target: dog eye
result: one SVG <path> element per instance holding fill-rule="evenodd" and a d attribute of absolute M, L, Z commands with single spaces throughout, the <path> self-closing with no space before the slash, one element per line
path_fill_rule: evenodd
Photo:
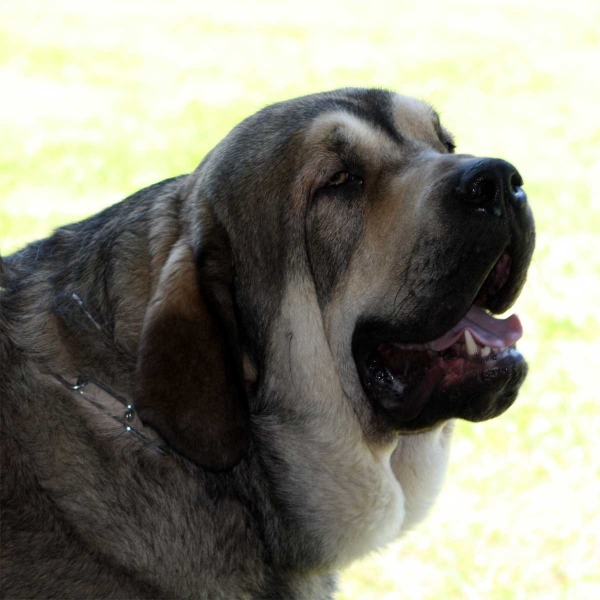
<path fill-rule="evenodd" d="M 331 187 L 341 186 L 342 185 L 351 182 L 356 182 L 362 185 L 362 180 L 358 177 L 347 171 L 340 171 L 333 175 L 333 177 L 327 182 L 326 186 Z"/>

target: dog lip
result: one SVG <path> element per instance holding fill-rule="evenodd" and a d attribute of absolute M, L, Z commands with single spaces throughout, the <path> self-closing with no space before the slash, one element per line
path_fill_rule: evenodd
<path fill-rule="evenodd" d="M 429 349 L 439 350 L 449 346 L 461 336 L 467 328 L 482 344 L 497 347 L 504 347 L 517 342 L 523 332 L 518 318 L 515 314 L 503 320 L 497 319 L 494 315 L 504 313 L 519 297 L 520 285 L 514 282 L 525 278 L 513 269 L 512 252 L 507 248 L 493 264 L 484 280 L 475 292 L 465 293 L 461 311 L 458 306 L 450 312 L 442 316 L 438 326 L 429 322 L 423 327 L 417 323 L 408 324 L 408 327 L 387 323 L 383 319 L 369 318 L 357 323 L 353 336 L 353 346 L 366 348 L 371 350 L 382 342 L 400 344 L 408 348 L 412 346 L 416 349 L 424 345 Z M 513 332 L 505 338 L 489 339 L 468 322 L 463 322 L 474 318 L 478 321 L 487 321 L 489 326 L 497 330 L 492 324 L 494 319 L 498 324 L 504 323 Z M 446 339 L 451 332 L 453 339 Z M 458 315 L 451 320 L 451 314 Z M 422 335 L 426 330 L 427 336 Z"/>
<path fill-rule="evenodd" d="M 429 350 L 400 350 L 390 344 L 383 344 L 358 364 L 361 381 L 368 398 L 391 420 L 391 428 L 400 431 L 419 431 L 433 426 L 443 419 L 460 418 L 471 421 L 483 421 L 499 415 L 511 405 L 527 370 L 524 358 L 514 345 L 499 350 L 485 359 L 458 354 L 450 356 L 446 352 L 440 353 Z"/>
<path fill-rule="evenodd" d="M 510 279 L 512 264 L 512 257 L 506 249 L 497 261 L 496 261 L 479 290 L 473 304 L 484 307 L 488 303 L 494 299 L 505 287 Z"/>

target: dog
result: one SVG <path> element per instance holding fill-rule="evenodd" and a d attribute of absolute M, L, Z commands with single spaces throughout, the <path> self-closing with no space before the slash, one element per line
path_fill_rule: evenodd
<path fill-rule="evenodd" d="M 240 123 L 191 173 L 152 185 L 92 217 L 64 227 L 4 259 L 1 266 L 2 534 L 2 598 L 328 598 L 334 594 L 337 571 L 391 541 L 424 519 L 442 486 L 454 420 L 482 421 L 500 415 L 514 402 L 528 369 L 515 344 L 522 332 L 518 317 L 496 318 L 513 304 L 524 285 L 535 242 L 534 222 L 519 172 L 507 161 L 456 153 L 453 139 L 429 104 L 381 89 L 345 89 L 273 104 Z"/>

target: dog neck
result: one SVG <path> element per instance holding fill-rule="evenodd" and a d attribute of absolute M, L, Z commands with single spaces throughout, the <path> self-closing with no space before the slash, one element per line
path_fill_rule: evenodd
<path fill-rule="evenodd" d="M 150 428 L 143 425 L 134 408 L 133 404 L 106 384 L 92 377 L 86 376 L 78 376 L 74 378 L 64 377 L 59 374 L 53 374 L 54 378 L 65 388 L 86 401 L 89 406 L 119 424 L 119 429 L 127 435 L 137 438 L 145 447 L 163 456 L 180 456 Z M 72 293 L 72 299 L 79 307 L 84 315 L 95 327 L 101 334 L 104 330 L 88 309 L 77 293 Z"/>
<path fill-rule="evenodd" d="M 145 312 L 163 266 L 180 232 L 178 212 L 180 201 L 174 193 L 157 206 L 153 203 L 133 198 L 108 208 L 112 218 L 91 217 L 93 224 L 83 221 L 60 229 L 52 236 L 26 248 L 11 258 L 4 293 L 22 308 L 16 318 L 10 322 L 10 334 L 18 346 L 29 349 L 43 372 L 57 373 L 69 380 L 81 375 L 90 376 L 115 387 L 129 397 L 133 395 L 137 352 Z M 13 280 L 20 284 L 11 286 Z"/>
<path fill-rule="evenodd" d="M 111 419 L 119 425 L 119 429 L 125 434 L 138 439 L 148 449 L 162 456 L 174 457 L 179 455 L 169 446 L 150 428 L 144 426 L 137 415 L 132 404 L 105 384 L 90 377 L 79 377 L 75 380 L 70 381 L 59 375 L 54 375 L 55 379 L 65 388 L 87 402 L 94 410 Z"/>
<path fill-rule="evenodd" d="M 326 337 L 322 316 L 310 277 L 305 277 L 288 283 L 277 327 L 270 352 L 265 399 L 274 398 L 295 415 L 293 419 L 270 420 L 261 424 L 270 445 L 286 458 L 286 468 L 276 475 L 284 495 L 308 516 L 302 520 L 309 536 L 319 541 L 334 568 L 344 568 L 355 559 L 381 547 L 399 535 L 404 515 L 404 500 L 400 486 L 391 469 L 390 458 L 398 439 L 384 447 L 374 448 L 367 443 L 361 423 L 345 392 L 338 367 Z M 303 423 L 305 428 L 288 427 L 287 422 Z M 270 413 L 278 414 L 278 406 L 272 406 Z"/>

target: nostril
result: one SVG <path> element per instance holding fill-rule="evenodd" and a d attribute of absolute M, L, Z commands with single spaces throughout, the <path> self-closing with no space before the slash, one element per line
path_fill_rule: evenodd
<path fill-rule="evenodd" d="M 523 179 L 518 171 L 514 171 L 516 172 L 513 172 L 510 178 L 510 182 L 512 190 L 514 190 L 524 185 Z"/>
<path fill-rule="evenodd" d="M 455 193 L 466 203 L 471 205 L 475 208 L 496 216 L 502 215 L 500 198 L 501 192 L 500 188 L 502 184 L 493 173 L 484 173 L 474 178 L 463 188 L 456 188 Z"/>
<path fill-rule="evenodd" d="M 525 193 L 522 187 L 524 183 L 522 178 L 518 171 L 516 171 L 511 174 L 509 181 L 509 199 L 515 207 L 519 208 L 526 202 L 527 198 Z"/>
<path fill-rule="evenodd" d="M 471 189 L 471 199 L 476 202 L 484 202 L 490 200 L 494 200 L 498 192 L 497 183 L 489 178 L 485 176 L 475 180 Z"/>

